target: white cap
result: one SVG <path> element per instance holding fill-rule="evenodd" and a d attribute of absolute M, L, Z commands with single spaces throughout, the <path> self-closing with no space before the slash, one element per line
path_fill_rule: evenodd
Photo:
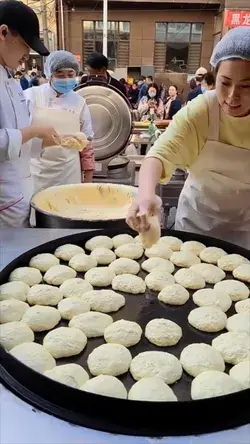
<path fill-rule="evenodd" d="M 207 69 L 203 68 L 205 67 L 202 67 L 198 68 L 195 74 L 195 77 L 204 76 L 206 73 L 207 75 Z"/>

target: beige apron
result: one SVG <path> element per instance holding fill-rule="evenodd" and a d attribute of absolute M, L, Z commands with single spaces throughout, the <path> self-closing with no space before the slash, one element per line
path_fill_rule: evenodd
<path fill-rule="evenodd" d="M 199 233 L 225 240 L 244 247 L 250 249 L 250 149 L 244 149 L 219 142 L 220 109 L 215 92 L 205 94 L 209 109 L 209 128 L 208 139 L 202 151 L 191 168 L 184 187 L 180 196 L 176 218 L 175 229 Z"/>

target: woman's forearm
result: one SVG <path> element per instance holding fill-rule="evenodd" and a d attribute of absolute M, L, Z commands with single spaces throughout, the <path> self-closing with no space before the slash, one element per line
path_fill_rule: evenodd
<path fill-rule="evenodd" d="M 139 175 L 139 197 L 145 199 L 150 198 L 155 195 L 155 190 L 158 183 L 162 175 L 163 165 L 159 159 L 150 157 L 151 158 L 146 158 L 141 167 Z"/>

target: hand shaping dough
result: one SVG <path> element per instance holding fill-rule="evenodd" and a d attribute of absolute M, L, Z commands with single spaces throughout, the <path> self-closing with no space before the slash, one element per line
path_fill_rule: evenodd
<path fill-rule="evenodd" d="M 54 359 L 48 351 L 41 345 L 36 343 L 31 342 L 29 343 L 25 343 L 18 345 L 11 349 L 10 354 L 29 367 L 36 371 L 40 373 L 44 373 L 45 371 L 53 369 L 57 365 Z"/>
<path fill-rule="evenodd" d="M 91 284 L 92 285 L 98 287 L 106 287 L 111 285 L 112 281 L 115 277 L 115 273 L 108 267 L 99 267 L 101 268 L 96 267 L 91 269 L 86 272 L 85 276 L 85 280 Z"/>
<path fill-rule="evenodd" d="M 159 257 L 151 257 L 143 262 L 141 266 L 143 270 L 147 271 L 149 273 L 156 271 L 163 272 L 173 273 L 175 267 L 174 266 L 170 261 Z"/>
<path fill-rule="evenodd" d="M 246 361 L 238 364 L 231 368 L 229 372 L 229 375 L 240 384 L 242 385 L 244 389 L 250 388 L 250 361 Z"/>
<path fill-rule="evenodd" d="M 73 244 L 66 244 L 59 247 L 55 250 L 54 254 L 57 258 L 68 262 L 70 259 L 78 254 L 84 253 L 84 249 L 83 248 Z"/>
<path fill-rule="evenodd" d="M 93 289 L 92 285 L 88 282 L 80 278 L 73 278 L 65 281 L 63 283 L 60 287 L 60 292 L 63 296 L 65 298 L 69 298 L 73 297 L 80 298 L 84 298 L 84 294 L 88 292 L 93 290 Z"/>
<path fill-rule="evenodd" d="M 87 338 L 92 338 L 99 337 L 103 336 L 106 328 L 114 322 L 111 316 L 107 314 L 99 312 L 89 312 L 85 313 L 75 316 L 69 323 L 69 327 L 73 327 L 78 329 L 84 332 Z"/>
<path fill-rule="evenodd" d="M 238 313 L 246 313 L 250 314 L 250 300 L 249 298 L 242 301 L 238 301 L 235 305 L 235 311 Z"/>
<path fill-rule="evenodd" d="M 88 357 L 87 363 L 91 374 L 95 376 L 100 375 L 107 375 L 118 376 L 127 372 L 131 363 L 132 357 L 128 349 L 122 345 L 118 344 L 103 344 L 93 350 Z"/>
<path fill-rule="evenodd" d="M 85 245 L 86 249 L 92 251 L 97 248 L 105 248 L 112 249 L 113 247 L 113 241 L 110 237 L 106 236 L 103 236 L 99 235 L 101 236 L 96 236 L 88 240 Z"/>
<path fill-rule="evenodd" d="M 35 285 L 29 289 L 27 300 L 30 305 L 48 305 L 55 306 L 61 301 L 63 297 L 59 289 L 53 286 L 48 285 L 44 284 L 37 284 Z"/>
<path fill-rule="evenodd" d="M 95 257 L 93 257 L 89 256 L 84 253 L 79 253 L 81 254 L 78 254 L 72 258 L 71 258 L 69 262 L 69 266 L 78 272 L 86 272 L 92 268 L 96 267 L 97 265 L 97 261 Z"/>
<path fill-rule="evenodd" d="M 226 328 L 228 331 L 240 333 L 245 333 L 250 335 L 250 318 L 249 314 L 245 313 L 239 313 L 241 314 L 236 314 L 228 318 L 227 321 Z M 250 342 L 250 337 L 249 340 Z"/>
<path fill-rule="evenodd" d="M 225 368 L 225 364 L 223 359 L 220 353 L 215 349 L 209 345 L 205 343 L 193 343 L 184 348 L 180 356 L 180 361 L 184 370 L 190 375 L 194 377 L 198 376 L 202 372 L 210 370 L 214 370 L 224 372 Z"/>
<path fill-rule="evenodd" d="M 102 265 L 108 265 L 116 259 L 116 255 L 115 254 L 112 250 L 105 248 L 103 248 L 99 247 L 92 251 L 90 257 L 91 257 L 96 260 L 97 264 Z"/>
<path fill-rule="evenodd" d="M 128 244 L 122 245 L 114 250 L 117 257 L 124 258 L 134 259 L 135 260 L 141 258 L 143 254 L 143 249 L 139 244 L 135 243 L 132 243 Z"/>
<path fill-rule="evenodd" d="M 193 253 L 193 252 L 186 250 L 182 250 L 184 251 L 179 251 L 175 252 L 171 255 L 170 260 L 173 264 L 179 267 L 189 268 L 190 267 L 193 265 L 198 264 L 200 264 L 200 258 Z"/>
<path fill-rule="evenodd" d="M 229 332 L 227 333 L 221 334 L 215 338 L 212 342 L 212 346 L 220 352 L 225 362 L 234 365 L 239 363 L 250 359 L 250 346 L 249 335 L 243 333 Z"/>
<path fill-rule="evenodd" d="M 193 270 L 201 275 L 202 275 L 205 280 L 206 283 L 211 284 L 215 284 L 223 280 L 226 276 L 225 272 L 216 266 L 212 264 L 208 264 L 202 263 L 191 266 L 191 270 Z"/>
<path fill-rule="evenodd" d="M 180 251 L 181 247 L 183 243 L 179 238 L 171 236 L 164 236 L 160 238 L 159 243 L 164 243 L 165 245 L 166 246 L 173 251 Z"/>
<path fill-rule="evenodd" d="M 130 235 L 128 234 L 121 234 L 117 235 L 112 238 L 113 244 L 115 249 L 121 246 L 127 244 L 132 243 L 134 242 L 134 238 Z"/>
<path fill-rule="evenodd" d="M 109 266 L 112 271 L 117 275 L 126 274 L 131 274 L 135 275 L 139 273 L 140 269 L 140 267 L 139 263 L 134 260 L 127 258 L 119 258 L 112 262 Z"/>
<path fill-rule="evenodd" d="M 18 281 L 12 281 L 14 282 L 9 282 L 4 284 L 0 286 L 0 301 L 6 300 L 13 299 L 19 300 L 25 302 L 27 298 L 27 296 L 29 289 L 29 285 L 24 282 Z"/>
<path fill-rule="evenodd" d="M 87 338 L 85 334 L 81 330 L 74 328 L 60 327 L 49 332 L 44 338 L 43 343 L 44 347 L 48 350 L 55 359 L 77 355 L 82 352 L 85 347 L 87 343 Z"/>
<path fill-rule="evenodd" d="M 125 298 L 121 295 L 112 290 L 107 290 L 94 290 L 87 293 L 85 295 L 86 300 L 90 303 L 91 309 L 98 312 L 107 313 L 118 311 L 121 307 L 125 305 Z"/>
<path fill-rule="evenodd" d="M 124 275 L 119 275 L 115 277 L 112 281 L 112 286 L 113 290 L 121 291 L 122 292 L 134 294 L 145 293 L 146 289 L 146 285 L 142 278 L 139 277 L 134 275 L 126 274 L 122 274 Z"/>
<path fill-rule="evenodd" d="M 182 374 L 182 367 L 179 360 L 175 356 L 171 354 L 166 352 L 156 351 L 148 351 L 138 354 L 132 361 L 130 367 L 130 371 L 134 379 L 137 380 L 148 377 L 157 377 L 164 380 L 167 384 L 171 384 L 175 382 L 181 378 Z"/>
<path fill-rule="evenodd" d="M 178 343 L 182 336 L 182 330 L 180 326 L 173 321 L 166 319 L 160 318 L 158 319 L 154 319 L 149 322 L 146 326 L 145 331 L 145 337 L 152 343 L 157 346 L 163 347 L 166 346 L 172 346 Z"/>
<path fill-rule="evenodd" d="M 183 305 L 188 301 L 189 297 L 189 292 L 182 286 L 178 284 L 171 284 L 173 285 L 169 285 L 166 287 L 159 293 L 158 298 L 161 302 L 172 305 Z"/>
<path fill-rule="evenodd" d="M 70 363 L 55 367 L 52 369 L 45 372 L 44 375 L 53 380 L 69 386 L 75 388 L 80 389 L 85 382 L 89 380 L 89 376 L 87 372 L 79 365 L 74 363 Z"/>
<path fill-rule="evenodd" d="M 87 392 L 94 393 L 99 395 L 106 396 L 116 398 L 127 399 L 127 393 L 126 389 L 121 381 L 117 378 L 113 376 L 109 375 L 100 375 L 91 379 L 84 384 L 80 389 Z"/>
<path fill-rule="evenodd" d="M 227 255 L 227 254 L 223 249 L 215 247 L 207 247 L 200 252 L 200 259 L 204 262 L 214 264 L 216 265 L 219 259 L 223 256 Z"/>
<path fill-rule="evenodd" d="M 164 271 L 153 271 L 146 276 L 145 281 L 146 284 L 148 288 L 154 291 L 160 291 L 167 286 L 175 283 L 175 280 L 173 276 L 169 273 Z"/>
<path fill-rule="evenodd" d="M 26 324 L 35 332 L 39 332 L 53 329 L 61 320 L 61 316 L 58 310 L 55 308 L 47 306 L 42 306 L 36 305 L 32 307 L 29 307 L 23 315 L 22 322 Z"/>
<path fill-rule="evenodd" d="M 234 302 L 241 300 L 247 299 L 249 297 L 250 291 L 249 289 L 244 283 L 233 280 L 225 280 L 225 281 L 217 283 L 214 287 L 215 290 L 218 291 L 227 293 Z"/>
<path fill-rule="evenodd" d="M 173 401 L 177 401 L 177 398 L 173 391 L 162 379 L 155 377 L 150 377 L 141 379 L 134 384 L 130 390 L 128 395 L 128 399 L 133 400 L 147 401 L 156 402 L 169 401 L 169 402 Z"/>
<path fill-rule="evenodd" d="M 201 274 L 198 273 L 193 270 L 184 268 L 177 271 L 174 276 L 176 283 L 180 284 L 181 285 L 185 288 L 187 289 L 196 290 L 204 288 L 206 284 L 204 279 Z"/>
<path fill-rule="evenodd" d="M 124 320 L 123 319 L 115 322 L 110 325 L 105 329 L 104 336 L 106 342 L 120 344 L 126 347 L 130 347 L 136 344 L 140 341 L 142 333 L 142 329 L 141 329 L 140 325 L 135 322 Z"/>
<path fill-rule="evenodd" d="M 61 146 L 66 148 L 73 149 L 74 149 L 80 152 L 84 150 L 82 149 L 85 149 L 89 143 L 89 142 L 83 133 L 79 133 L 78 135 L 67 135 L 63 136 L 60 138 L 60 142 Z"/>
<path fill-rule="evenodd" d="M 67 280 L 71 278 L 75 278 L 76 276 L 76 271 L 69 267 L 64 265 L 57 265 L 52 267 L 45 273 L 44 277 L 44 281 L 48 283 L 48 284 L 55 285 L 55 286 L 60 285 Z"/>
<path fill-rule="evenodd" d="M 152 246 L 152 247 L 145 250 L 145 256 L 149 258 L 157 257 L 162 258 L 167 260 L 170 259 L 170 258 L 173 253 L 164 242 L 160 242 L 160 240 L 156 245 Z"/>
<path fill-rule="evenodd" d="M 41 271 L 41 272 L 45 272 L 50 268 L 55 265 L 58 265 L 59 263 L 59 259 L 55 256 L 53 254 L 47 253 L 43 253 L 35 256 L 30 260 L 29 265 L 29 266 L 37 269 Z"/>
<path fill-rule="evenodd" d="M 241 265 L 234 270 L 233 273 L 234 278 L 238 279 L 245 282 L 250 283 L 250 265 L 244 264 L 246 265 Z"/>
<path fill-rule="evenodd" d="M 75 297 L 71 297 L 73 298 L 67 298 L 60 301 L 58 305 L 58 309 L 60 313 L 62 318 L 66 320 L 70 320 L 77 315 L 91 311 L 90 310 L 90 303 L 86 300 Z"/>
<path fill-rule="evenodd" d="M 246 264 L 250 264 L 249 260 L 240 255 L 236 254 L 229 254 L 225 256 L 222 256 L 218 261 L 218 267 L 219 267 L 225 271 L 233 272 L 236 268 L 242 265 Z"/>
<path fill-rule="evenodd" d="M 38 269 L 30 267 L 20 267 L 11 272 L 9 279 L 11 281 L 21 281 L 25 283 L 30 286 L 32 286 L 36 284 L 38 284 L 42 281 L 42 277 L 41 273 Z"/>
<path fill-rule="evenodd" d="M 232 301 L 228 294 L 212 289 L 206 288 L 196 291 L 193 295 L 193 300 L 195 304 L 201 307 L 210 306 L 215 306 L 220 309 L 224 312 L 227 312 L 231 306 L 232 305 Z"/>
<path fill-rule="evenodd" d="M 15 321 L 19 321 L 22 319 L 23 315 L 25 312 L 29 307 L 29 305 L 25 302 L 14 299 L 10 300 L 4 300 L 0 302 L 0 324 L 8 323 L 11 322 Z"/>
<path fill-rule="evenodd" d="M 200 374 L 192 381 L 191 388 L 191 398 L 194 400 L 217 397 L 236 392 L 243 390 L 243 388 L 240 384 L 227 374 L 217 371 L 207 371 Z"/>
<path fill-rule="evenodd" d="M 149 228 L 145 233 L 141 233 L 139 234 L 142 247 L 145 248 L 150 248 L 158 242 L 160 238 L 161 233 L 161 229 L 159 219 L 157 215 L 149 217 Z"/>
<path fill-rule="evenodd" d="M 220 331 L 225 328 L 227 320 L 227 316 L 223 311 L 218 308 L 214 306 L 205 306 L 194 309 L 189 313 L 188 318 L 188 322 L 195 328 L 201 331 L 210 332 L 216 332 Z"/>
<path fill-rule="evenodd" d="M 181 246 L 181 251 L 190 251 L 197 255 L 199 255 L 202 250 L 206 248 L 207 247 L 203 244 L 199 242 L 195 241 L 185 241 Z"/>
<path fill-rule="evenodd" d="M 23 343 L 34 342 L 34 334 L 32 330 L 25 324 L 21 322 L 9 322 L 0 326 L 0 343 L 5 349 L 9 351 L 14 347 Z"/>

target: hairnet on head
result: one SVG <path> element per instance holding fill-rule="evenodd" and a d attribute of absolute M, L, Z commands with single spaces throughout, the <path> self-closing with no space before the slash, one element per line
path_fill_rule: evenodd
<path fill-rule="evenodd" d="M 237 27 L 232 29 L 225 34 L 221 40 L 216 46 L 211 57 L 210 63 L 214 68 L 222 61 L 234 58 L 243 60 L 250 61 L 250 28 L 246 27 Z"/>
<path fill-rule="evenodd" d="M 67 51 L 62 50 L 58 50 L 51 53 L 50 54 L 46 60 L 44 71 L 47 77 L 51 77 L 52 74 L 59 70 L 64 69 L 73 69 L 77 74 L 80 68 L 78 61 L 75 56 L 71 53 Z"/>

